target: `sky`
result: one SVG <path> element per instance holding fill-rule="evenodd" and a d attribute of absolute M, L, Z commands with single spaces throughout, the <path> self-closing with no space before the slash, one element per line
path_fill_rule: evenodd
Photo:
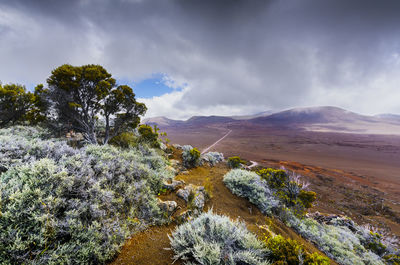
<path fill-rule="evenodd" d="M 148 106 L 146 117 L 161 116 L 177 119 L 185 119 L 195 115 L 235 115 L 256 113 L 268 110 L 280 110 L 302 106 L 336 106 L 364 114 L 395 113 L 400 114 L 400 0 L 299 0 L 295 1 L 271 0 L 260 1 L 250 0 L 73 0 L 66 1 L 45 0 L 0 0 L 0 82 L 5 83 L 17 83 L 32 87 L 39 83 L 45 83 L 53 69 L 65 63 L 74 65 L 101 64 L 121 83 L 131 85 L 139 100 Z"/>

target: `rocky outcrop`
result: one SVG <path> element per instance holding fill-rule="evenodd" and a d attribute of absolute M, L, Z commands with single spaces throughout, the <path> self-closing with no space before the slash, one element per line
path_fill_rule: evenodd
<path fill-rule="evenodd" d="M 306 215 L 311 218 L 322 224 L 332 225 L 337 226 L 344 226 L 348 228 L 353 232 L 357 232 L 357 228 L 353 220 L 345 216 L 339 215 L 329 214 L 331 215 L 324 215 L 318 212 L 313 212 L 315 213 L 310 213 Z"/>
<path fill-rule="evenodd" d="M 163 183 L 163 188 L 166 189 L 170 191 L 174 191 L 178 188 L 183 186 L 185 183 L 182 179 L 181 181 L 177 180 L 172 180 L 172 182 L 170 183 Z"/>

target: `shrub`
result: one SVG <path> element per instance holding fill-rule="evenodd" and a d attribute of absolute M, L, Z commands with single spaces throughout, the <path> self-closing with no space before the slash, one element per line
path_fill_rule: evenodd
<path fill-rule="evenodd" d="M 316 193 L 311 191 L 304 190 L 309 186 L 300 180 L 300 176 L 295 175 L 293 174 L 289 175 L 285 170 L 280 169 L 278 170 L 270 168 L 266 169 L 260 169 L 257 173 L 262 179 L 266 181 L 269 187 L 274 190 L 274 194 L 286 205 L 284 206 L 290 207 L 299 214 L 304 214 L 304 209 L 311 208 L 313 203 L 316 199 Z"/>
<path fill-rule="evenodd" d="M 346 264 L 350 265 L 357 264 L 368 264 L 381 265 L 386 263 L 377 255 L 363 246 L 359 236 L 351 231 L 347 226 L 337 225 L 333 225 L 321 224 L 310 218 L 299 218 L 293 214 L 288 210 L 281 212 L 281 219 L 283 220 L 296 231 L 305 238 L 311 241 L 322 251 L 329 257 L 341 264 Z"/>
<path fill-rule="evenodd" d="M 162 214 L 157 204 L 156 195 L 162 186 L 163 180 L 174 175 L 168 169 L 166 161 L 153 150 L 143 145 L 127 150 L 123 150 L 110 146 L 89 145 L 81 149 L 73 149 L 62 141 L 30 139 L 17 134 L 4 137 L 4 130 L 0 130 L 0 162 L 8 165 L 7 170 L 0 175 L 0 203 L 1 207 L 0 222 L 0 264 L 102 264 L 111 259 L 130 234 L 148 225 L 162 220 Z"/>
<path fill-rule="evenodd" d="M 299 199 L 305 208 L 310 208 L 314 205 L 311 204 L 316 200 L 316 193 L 312 191 L 310 191 L 300 190 L 300 192 L 298 196 Z"/>
<path fill-rule="evenodd" d="M 361 242 L 365 248 L 372 251 L 384 259 L 387 263 L 392 264 L 400 264 L 400 251 L 398 248 L 398 238 L 391 236 L 387 233 L 379 230 L 369 225 L 365 225 L 363 226 L 356 226 L 357 233 L 359 236 Z"/>
<path fill-rule="evenodd" d="M 379 265 L 384 264 L 384 260 L 375 253 L 369 250 L 359 232 L 354 232 L 347 226 L 338 220 L 334 225 L 321 224 L 310 218 L 300 217 L 290 209 L 279 203 L 283 200 L 277 196 L 278 194 L 269 188 L 266 181 L 260 179 L 260 176 L 255 173 L 238 169 L 233 169 L 224 176 L 224 183 L 233 193 L 239 196 L 244 197 L 257 206 L 263 213 L 267 214 L 276 213 L 285 222 L 302 236 L 311 241 L 322 251 L 329 257 L 341 264 L 361 264 L 373 264 Z M 300 195 L 307 198 L 314 197 L 312 193 L 308 193 L 305 195 Z M 396 258 L 396 252 L 392 251 L 391 256 L 394 261 Z M 304 187 L 298 179 L 291 180 Z"/>
<path fill-rule="evenodd" d="M 236 195 L 247 198 L 251 202 L 257 206 L 265 214 L 270 214 L 279 207 L 279 201 L 275 197 L 272 190 L 267 186 L 265 182 L 260 179 L 260 176 L 255 173 L 240 169 L 233 169 L 224 176 L 223 180 L 226 186 Z"/>
<path fill-rule="evenodd" d="M 266 246 L 271 252 L 270 259 L 277 265 L 296 265 L 300 264 L 309 265 L 330 265 L 329 259 L 315 252 L 315 253 L 310 254 L 305 251 L 303 246 L 296 241 L 291 239 L 286 239 L 280 235 L 275 236 L 266 237 L 264 241 Z"/>
<path fill-rule="evenodd" d="M 228 166 L 231 168 L 240 168 L 242 164 L 246 163 L 238 156 L 232 156 L 234 157 L 229 157 L 228 160 Z"/>
<path fill-rule="evenodd" d="M 257 239 L 255 235 L 251 234 L 243 223 L 236 222 L 231 220 L 225 216 L 216 215 L 211 212 L 206 212 L 194 219 L 177 227 L 170 237 L 171 247 L 175 253 L 174 260 L 182 259 L 188 264 L 238 264 L 265 265 L 270 264 L 266 259 L 269 253 L 262 242 Z"/>
<path fill-rule="evenodd" d="M 138 131 L 140 135 L 140 141 L 145 142 L 146 142 L 152 146 L 152 147 L 159 148 L 160 146 L 160 144 L 158 140 L 158 129 L 155 125 L 154 130 L 153 129 L 151 126 L 143 124 L 139 126 Z"/>
<path fill-rule="evenodd" d="M 201 156 L 202 162 L 208 163 L 210 166 L 214 166 L 218 163 L 223 161 L 224 159 L 224 157 L 222 153 L 216 152 L 208 152 Z"/>
<path fill-rule="evenodd" d="M 270 187 L 274 189 L 280 189 L 284 187 L 286 182 L 287 182 L 289 177 L 285 170 L 279 169 L 281 170 L 278 170 L 270 168 L 265 168 L 267 169 L 262 169 L 257 172 L 258 175 L 267 182 Z"/>
<path fill-rule="evenodd" d="M 192 168 L 197 166 L 200 165 L 200 152 L 197 148 L 193 148 L 193 147 L 189 145 L 184 145 L 183 148 L 182 156 L 183 164 L 186 168 Z"/>
<path fill-rule="evenodd" d="M 124 132 L 120 134 L 116 136 L 115 136 L 109 140 L 109 144 L 111 144 L 115 146 L 124 148 L 135 147 L 137 144 L 138 139 L 137 139 L 136 135 L 132 132 Z"/>

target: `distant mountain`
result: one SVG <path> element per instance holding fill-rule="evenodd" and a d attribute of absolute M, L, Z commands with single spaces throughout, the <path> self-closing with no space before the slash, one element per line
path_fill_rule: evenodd
<path fill-rule="evenodd" d="M 229 117 L 221 116 L 194 116 L 184 122 L 189 125 L 203 125 L 218 124 L 231 122 L 235 121 L 235 120 Z"/>
<path fill-rule="evenodd" d="M 275 112 L 270 110 L 268 111 L 260 112 L 255 114 L 249 115 L 242 115 L 228 116 L 231 118 L 235 120 L 248 120 L 260 117 L 263 117 L 268 116 L 274 113 Z"/>
<path fill-rule="evenodd" d="M 179 120 L 174 120 L 161 116 L 157 117 L 144 119 L 142 123 L 145 124 L 152 125 L 156 125 L 160 127 L 168 127 L 191 126 L 202 126 L 214 124 L 217 124 L 228 123 L 236 120 L 229 117 L 219 116 L 194 116 L 189 119 L 185 121 Z"/>
<path fill-rule="evenodd" d="M 161 128 L 180 128 L 221 127 L 251 128 L 262 127 L 283 127 L 294 130 L 298 129 L 311 131 L 328 132 L 360 133 L 363 134 L 400 134 L 400 115 L 389 114 L 385 114 L 374 116 L 368 116 L 359 114 L 336 107 L 330 106 L 295 108 L 275 113 L 268 112 L 264 112 L 252 115 L 227 117 L 223 116 L 194 116 L 185 121 L 169 119 L 165 117 L 157 117 L 143 120 L 143 122 L 152 125 L 156 124 Z"/>
<path fill-rule="evenodd" d="M 147 118 L 142 121 L 143 124 L 162 126 L 160 127 L 176 126 L 180 124 L 184 123 L 184 121 L 178 120 L 174 120 L 167 118 L 163 116 L 161 116 L 157 117 Z"/>
<path fill-rule="evenodd" d="M 328 106 L 323 106 L 319 107 L 295 108 L 276 113 L 263 117 L 256 118 L 249 121 L 256 123 L 290 124 L 304 124 L 327 123 L 343 122 L 362 121 L 371 121 L 375 118 L 369 116 L 365 116 L 336 107 Z"/>
<path fill-rule="evenodd" d="M 380 119 L 386 120 L 390 122 L 393 122 L 400 123 L 400 115 L 396 114 L 381 114 L 373 116 L 376 117 Z"/>

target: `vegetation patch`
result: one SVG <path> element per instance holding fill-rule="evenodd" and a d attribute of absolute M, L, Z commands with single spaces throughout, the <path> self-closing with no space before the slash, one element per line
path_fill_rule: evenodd
<path fill-rule="evenodd" d="M 80 149 L 73 149 L 62 141 L 51 139 L 41 139 L 42 131 L 27 126 L 0 130 L 0 165 L 6 169 L 0 176 L 0 264 L 102 264 L 111 259 L 125 240 L 132 232 L 142 229 L 148 224 L 161 222 L 163 216 L 157 204 L 156 195 L 161 188 L 164 180 L 173 176 L 168 169 L 166 160 L 155 151 L 143 144 L 131 149 L 121 149 L 108 145 L 88 145 Z"/>
<path fill-rule="evenodd" d="M 381 236 L 377 236 L 370 231 L 357 225 L 349 219 L 340 218 L 336 218 L 328 224 L 320 223 L 313 219 L 302 215 L 297 210 L 286 198 L 282 198 L 282 193 L 286 192 L 285 186 L 288 182 L 285 173 L 281 171 L 270 170 L 262 171 L 257 174 L 245 170 L 233 169 L 224 176 L 224 181 L 227 187 L 235 194 L 246 198 L 251 202 L 259 207 L 262 212 L 275 214 L 283 221 L 301 235 L 312 242 L 322 251 L 328 256 L 341 264 L 396 264 L 398 255 L 398 249 L 391 243 L 385 242 Z M 297 197 L 287 195 L 291 199 L 300 200 L 302 207 L 310 206 L 313 196 L 307 194 L 305 200 L 301 194 L 301 188 L 305 186 L 297 179 L 295 181 L 299 190 Z M 270 207 L 266 201 L 274 201 L 274 207 Z M 260 177 L 260 174 L 262 178 L 258 179 L 256 176 Z M 274 211 L 267 211 L 272 208 Z"/>
<path fill-rule="evenodd" d="M 210 165 L 210 166 L 214 166 L 218 163 L 222 162 L 224 159 L 224 157 L 222 153 L 216 152 L 209 152 L 202 155 L 201 154 L 201 159 L 203 164 L 206 163 Z"/>
<path fill-rule="evenodd" d="M 202 214 L 196 218 L 177 227 L 170 237 L 171 246 L 175 254 L 174 258 L 184 260 L 186 264 L 239 264 L 266 265 L 270 264 L 267 259 L 270 252 L 264 245 L 264 243 L 256 238 L 256 236 L 249 232 L 243 223 L 232 221 L 227 217 L 214 214 L 210 212 Z"/>
<path fill-rule="evenodd" d="M 182 155 L 182 159 L 183 165 L 187 168 L 191 168 L 199 166 L 201 162 L 200 158 L 201 156 L 200 152 L 197 148 L 193 148 L 193 147 L 189 145 L 186 145 L 182 147 L 183 150 Z"/>
<path fill-rule="evenodd" d="M 317 253 L 313 253 L 311 254 L 306 252 L 303 246 L 296 241 L 291 239 L 286 239 L 280 235 L 270 236 L 265 237 L 264 241 L 267 248 L 271 251 L 270 258 L 273 262 L 272 265 L 297 265 L 301 264 L 306 265 L 330 265 L 329 259 Z"/>
<path fill-rule="evenodd" d="M 243 163 L 244 164 L 245 164 L 245 160 L 244 162 L 239 156 L 228 157 L 228 162 L 227 162 L 229 167 L 232 168 L 236 169 L 237 168 L 241 168 Z"/>
<path fill-rule="evenodd" d="M 269 215 L 279 207 L 279 201 L 273 194 L 273 190 L 268 187 L 267 183 L 260 178 L 260 176 L 253 172 L 240 169 L 233 169 L 226 174 L 223 179 L 225 184 L 235 195 L 246 198 L 251 202 L 257 206 L 263 213 Z"/>

